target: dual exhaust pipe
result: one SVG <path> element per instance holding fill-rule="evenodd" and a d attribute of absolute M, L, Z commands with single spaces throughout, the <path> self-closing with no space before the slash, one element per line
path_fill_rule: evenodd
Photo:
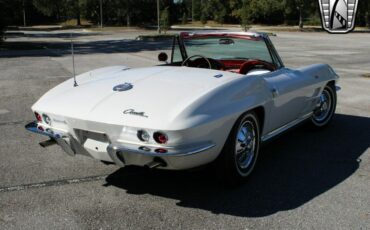
<path fill-rule="evenodd" d="M 57 144 L 56 140 L 54 139 L 50 139 L 39 143 L 40 146 L 44 148 Z"/>
<path fill-rule="evenodd" d="M 150 169 L 154 169 L 160 167 L 166 167 L 167 165 L 167 163 L 162 159 L 158 157 L 156 157 L 153 159 L 154 160 L 150 162 L 145 165 L 146 168 Z"/>

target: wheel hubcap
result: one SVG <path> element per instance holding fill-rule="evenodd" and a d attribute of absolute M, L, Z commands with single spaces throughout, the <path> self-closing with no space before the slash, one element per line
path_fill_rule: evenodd
<path fill-rule="evenodd" d="M 320 97 L 319 105 L 318 106 L 314 112 L 313 117 L 317 122 L 322 122 L 330 115 L 331 105 L 332 103 L 330 95 L 328 91 L 326 90 L 324 90 Z"/>
<path fill-rule="evenodd" d="M 253 123 L 249 121 L 245 121 L 240 127 L 236 138 L 236 145 L 235 150 L 237 165 L 238 163 L 239 168 L 244 169 L 248 168 L 251 164 L 255 155 L 256 139 L 255 129 Z"/>

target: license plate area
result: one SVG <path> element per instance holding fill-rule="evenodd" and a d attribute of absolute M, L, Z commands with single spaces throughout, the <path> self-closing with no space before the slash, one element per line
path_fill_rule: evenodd
<path fill-rule="evenodd" d="M 107 153 L 107 147 L 109 146 L 110 142 L 110 141 L 108 137 L 105 133 L 99 133 L 101 132 L 83 130 L 75 129 L 75 133 L 81 145 L 93 158 L 101 160 L 110 161 L 111 161 Z"/>
<path fill-rule="evenodd" d="M 109 144 L 110 142 L 108 136 L 104 133 L 99 132 L 76 129 L 75 128 L 75 133 L 78 139 L 83 146 L 87 140 L 97 141 L 98 142 L 105 143 Z"/>

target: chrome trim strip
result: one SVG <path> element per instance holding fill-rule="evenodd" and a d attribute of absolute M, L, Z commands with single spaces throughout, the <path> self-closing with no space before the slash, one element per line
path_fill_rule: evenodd
<path fill-rule="evenodd" d="M 164 146 L 160 144 L 155 143 L 153 144 L 147 142 L 131 141 L 124 140 L 120 139 L 117 139 L 115 143 L 117 143 L 117 145 L 122 146 L 120 145 L 127 146 L 145 146 L 145 147 L 158 149 L 159 148 L 163 148 Z M 168 150 L 171 150 L 177 147 L 166 146 L 165 148 Z"/>
<path fill-rule="evenodd" d="M 283 126 L 265 135 L 261 138 L 261 141 L 264 142 L 280 134 L 297 125 L 303 121 L 311 117 L 313 113 L 312 112 L 310 113 L 305 115 Z"/>
<path fill-rule="evenodd" d="M 58 139 L 64 136 L 63 135 L 63 134 L 52 133 L 44 131 L 39 130 L 38 127 L 38 122 L 36 121 L 30 123 L 25 126 L 26 130 L 27 130 L 34 133 L 42 135 L 47 136 L 54 139 Z"/>
<path fill-rule="evenodd" d="M 49 137 L 52 140 L 56 141 L 56 142 L 68 155 L 72 156 L 76 155 L 75 151 L 72 149 L 71 145 L 71 141 L 72 137 L 66 134 L 54 133 L 55 132 L 51 133 L 46 131 L 42 131 L 38 129 L 38 124 L 37 120 L 26 125 L 25 127 L 28 131 L 42 135 Z"/>
<path fill-rule="evenodd" d="M 124 162 L 116 155 L 119 153 L 138 154 L 147 156 L 160 157 L 172 156 L 174 157 L 187 156 L 197 154 L 209 150 L 217 145 L 212 143 L 207 143 L 200 145 L 196 147 L 174 148 L 165 148 L 167 147 L 154 148 L 145 146 L 133 145 L 124 145 L 117 143 L 108 146 L 107 151 L 112 159 L 117 165 L 124 166 Z M 167 153 L 156 153 L 155 150 L 157 149 L 164 149 L 168 151 Z"/>
<path fill-rule="evenodd" d="M 167 148 L 163 147 L 155 148 L 143 146 L 134 145 L 128 146 L 118 145 L 114 145 L 112 144 L 108 146 L 108 149 L 113 150 L 116 152 L 125 152 L 150 156 L 186 156 L 196 154 L 210 149 L 216 146 L 217 145 L 213 144 L 208 143 L 208 144 L 200 146 L 193 148 L 178 148 L 180 149 L 172 148 Z M 168 151 L 167 153 L 157 153 L 153 151 L 156 149 L 164 149 Z M 139 148 L 145 148 L 149 151 L 142 150 Z"/>

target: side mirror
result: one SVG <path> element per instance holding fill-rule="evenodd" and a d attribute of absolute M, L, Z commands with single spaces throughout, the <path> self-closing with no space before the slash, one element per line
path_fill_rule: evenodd
<path fill-rule="evenodd" d="M 168 59 L 168 55 L 165 53 L 163 52 L 158 55 L 158 60 L 161 62 L 166 62 Z"/>

